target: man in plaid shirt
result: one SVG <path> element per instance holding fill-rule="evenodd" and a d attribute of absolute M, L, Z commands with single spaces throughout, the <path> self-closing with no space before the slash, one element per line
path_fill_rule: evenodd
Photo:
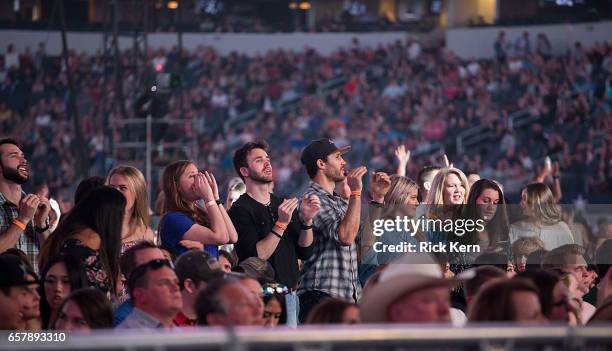
<path fill-rule="evenodd" d="M 306 192 L 307 195 L 316 194 L 320 200 L 320 209 L 313 219 L 314 242 L 312 256 L 304 262 L 300 275 L 298 294 L 300 298 L 299 321 L 304 322 L 311 309 L 322 300 L 330 296 L 350 301 L 357 302 L 361 294 L 361 287 L 358 278 L 358 248 L 356 241 L 360 227 L 362 177 L 368 171 L 363 165 L 345 174 L 346 163 L 341 155 L 349 150 L 349 146 L 338 148 L 329 139 L 320 139 L 311 142 L 303 151 L 301 161 L 305 167 L 311 180 L 310 185 Z M 391 182 L 387 174 L 377 173 L 374 178 L 375 185 L 371 190 L 374 201 L 382 202 Z M 346 180 L 350 190 L 349 201 L 334 193 L 335 185 Z"/>
<path fill-rule="evenodd" d="M 51 207 L 48 199 L 32 194 L 25 194 L 20 186 L 29 180 L 29 168 L 24 154 L 14 140 L 7 138 L 2 138 L 0 143 L 0 253 L 12 248 L 16 248 L 25 252 L 35 270 L 38 271 L 37 260 L 40 246 L 49 232 L 48 216 Z"/>

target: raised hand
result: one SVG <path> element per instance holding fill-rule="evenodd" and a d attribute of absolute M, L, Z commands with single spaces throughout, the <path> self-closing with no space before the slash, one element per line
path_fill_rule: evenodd
<path fill-rule="evenodd" d="M 448 158 L 446 153 L 445 155 L 444 153 L 443 158 L 443 163 L 445 168 L 451 168 L 453 167 L 453 163 L 450 163 Z"/>
<path fill-rule="evenodd" d="M 205 178 L 212 190 L 215 201 L 219 199 L 219 195 L 218 186 L 215 178 L 213 173 L 205 171 L 201 173 L 203 173 Z"/>
<path fill-rule="evenodd" d="M 206 177 L 203 173 L 199 173 L 194 176 L 194 190 L 196 195 L 200 198 L 202 198 L 206 203 L 212 200 L 216 200 L 212 189 Z"/>
<path fill-rule="evenodd" d="M 34 194 L 29 194 L 21 198 L 19 205 L 19 211 L 18 218 L 26 224 L 31 221 L 34 217 L 38 208 L 40 202 L 40 198 Z"/>
<path fill-rule="evenodd" d="M 381 172 L 377 172 L 372 175 L 371 186 L 371 190 L 370 188 L 372 198 L 374 201 L 383 203 L 384 197 L 390 189 L 391 183 L 390 177 L 387 173 Z"/>
<path fill-rule="evenodd" d="M 40 196 L 39 197 L 39 202 L 37 210 L 34 216 L 35 221 L 35 225 L 43 229 L 46 225 L 48 217 L 49 219 L 49 215 L 51 208 L 51 206 L 49 201 L 46 197 Z"/>
<path fill-rule="evenodd" d="M 408 151 L 405 146 L 402 144 L 396 148 L 394 154 L 400 165 L 406 165 L 409 161 L 411 153 L 409 149 Z"/>
<path fill-rule="evenodd" d="M 319 210 L 320 208 L 320 200 L 317 195 L 311 194 L 302 198 L 300 209 L 300 214 L 303 222 L 307 223 L 311 222 Z"/>
<path fill-rule="evenodd" d="M 279 207 L 278 212 L 278 220 L 284 223 L 289 223 L 291 219 L 293 213 L 297 207 L 298 205 L 298 199 L 296 198 L 293 198 L 289 199 L 285 199 L 281 204 Z"/>
<path fill-rule="evenodd" d="M 362 178 L 365 173 L 367 172 L 367 168 L 364 166 L 362 166 L 357 168 L 350 171 L 347 176 L 347 184 L 351 191 L 361 191 L 363 186 Z"/>

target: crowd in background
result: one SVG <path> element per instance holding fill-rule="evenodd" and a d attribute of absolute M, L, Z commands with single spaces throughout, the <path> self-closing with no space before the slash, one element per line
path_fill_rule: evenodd
<path fill-rule="evenodd" d="M 126 73 L 122 82 L 126 116 L 140 118 L 144 112 L 167 118 L 166 127 L 155 132 L 155 140 L 196 142 L 199 157 L 158 148 L 153 161 L 164 170 L 157 180 L 146 180 L 141 169 L 111 159 L 109 144 L 144 134 L 120 124 L 123 112 L 113 99 L 114 85 L 103 57 L 71 53 L 68 61 L 78 88 L 81 138 L 87 141 L 88 161 L 92 174 L 59 198 L 58 191 L 77 182 L 75 128 L 66 111 L 67 77 L 58 59 L 46 55 L 42 44 L 35 53 L 17 54 L 11 46 L 2 60 L 0 122 L 7 137 L 0 141 L 0 266 L 0 321 L 2 328 L 26 330 L 261 325 L 319 323 L 441 323 L 462 326 L 469 322 L 553 322 L 577 325 L 610 320 L 612 301 L 612 224 L 602 218 L 595 228 L 574 210 L 561 209 L 563 194 L 579 189 L 609 191 L 612 172 L 612 118 L 609 81 L 612 51 L 606 42 L 585 50 L 578 44 L 564 56 L 551 56 L 543 37 L 533 46 L 526 35 L 510 45 L 500 32 L 493 60 L 461 60 L 443 47 L 425 47 L 412 39 L 374 48 L 361 47 L 359 40 L 327 57 L 310 50 L 300 53 L 278 51 L 252 57 L 236 54 L 221 57 L 213 49 L 201 47 L 194 53 L 156 50 L 147 66 L 137 66 L 139 75 L 154 78 L 147 83 L 181 94 L 150 94 L 138 88 L 137 74 Z M 386 226 L 384 235 L 375 235 L 376 223 L 399 217 L 458 223 L 478 222 L 483 225 L 460 233 L 455 226 L 426 227 L 412 233 Z M 470 249 L 439 255 L 378 250 L 405 245 L 460 245 Z M 479 127 L 484 139 L 459 151 L 453 142 L 468 127 Z M 534 121 L 519 129 L 510 114 L 521 111 Z M 170 74 L 170 87 L 160 86 L 158 73 Z M 435 142 L 443 146 L 438 154 L 426 152 Z M 153 193 L 147 193 L 146 181 L 157 182 Z M 156 109 L 143 112 L 151 98 Z M 167 121 L 183 119 L 191 121 L 171 124 Z M 252 109 L 254 117 L 241 121 Z"/>

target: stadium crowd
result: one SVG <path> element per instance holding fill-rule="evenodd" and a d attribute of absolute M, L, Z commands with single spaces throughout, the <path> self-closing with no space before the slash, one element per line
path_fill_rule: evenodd
<path fill-rule="evenodd" d="M 197 140 L 201 157 L 193 161 L 178 153 L 155 158 L 165 165 L 155 197 L 158 217 L 154 225 L 145 178 L 137 167 L 120 165 L 108 168 L 108 142 L 102 132 L 108 117 L 115 140 L 126 138 L 130 128 L 120 128 L 103 57 L 71 53 L 69 61 L 79 87 L 78 101 L 83 139 L 89 141 L 91 169 L 99 175 L 81 180 L 69 199 L 52 200 L 57 190 L 76 181 L 74 131 L 65 111 L 67 80 L 61 64 L 44 53 L 44 47 L 19 55 L 9 46 L 1 73 L 0 124 L 8 137 L 0 141 L 0 329 L 40 330 L 45 329 L 79 330 L 254 325 L 267 326 L 332 323 L 438 323 L 462 326 L 469 322 L 510 322 L 584 324 L 612 319 L 612 222 L 600 221 L 595 233 L 581 215 L 561 208 L 562 178 L 573 174 L 588 180 L 583 186 L 610 191 L 612 143 L 609 79 L 612 57 L 609 44 L 598 44 L 586 51 L 578 45 L 565 56 L 553 57 L 539 41 L 533 50 L 527 37 L 510 47 L 500 33 L 494 60 L 460 60 L 444 48 L 426 48 L 411 40 L 373 48 L 362 47 L 358 42 L 327 57 L 310 50 L 300 53 L 279 51 L 252 58 L 236 54 L 223 57 L 208 47 L 189 53 L 157 51 L 143 72 L 157 69 L 172 74 L 185 64 L 183 103 L 172 98 L 166 108 L 170 119 L 187 118 L 195 121 L 161 131 L 159 140 Z M 435 142 L 446 143 L 470 126 L 482 126 L 490 138 L 461 154 L 450 146 L 440 157 L 410 157 Z M 458 227 L 422 227 L 412 232 L 385 224 L 382 236 L 378 224 L 401 218 L 446 223 L 481 223 L 459 233 Z M 123 83 L 128 115 L 137 116 L 140 95 L 134 76 L 127 74 Z M 526 131 L 514 127 L 510 115 L 518 107 L 537 119 Z M 278 114 L 279 102 L 299 100 L 298 110 Z M 255 118 L 240 125 L 238 114 L 255 109 Z M 340 85 L 322 93 L 325 83 L 341 76 Z M 468 249 L 443 252 L 421 248 L 454 246 Z M 512 191 L 521 194 L 515 210 L 507 198 Z M 401 254 L 397 248 L 412 245 L 421 249 Z"/>

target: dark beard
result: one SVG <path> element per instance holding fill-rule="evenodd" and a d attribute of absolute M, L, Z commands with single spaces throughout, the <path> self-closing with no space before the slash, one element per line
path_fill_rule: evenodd
<path fill-rule="evenodd" d="M 21 185 L 25 183 L 29 180 L 29 176 L 23 177 L 25 176 L 20 175 L 18 170 L 4 167 L 4 165 L 0 163 L 0 166 L 2 170 L 3 177 L 6 179 Z"/>
<path fill-rule="evenodd" d="M 250 175 L 250 179 L 254 182 L 262 184 L 268 184 L 273 182 L 273 180 L 271 179 L 269 179 L 264 176 L 257 174 L 253 173 Z"/>

